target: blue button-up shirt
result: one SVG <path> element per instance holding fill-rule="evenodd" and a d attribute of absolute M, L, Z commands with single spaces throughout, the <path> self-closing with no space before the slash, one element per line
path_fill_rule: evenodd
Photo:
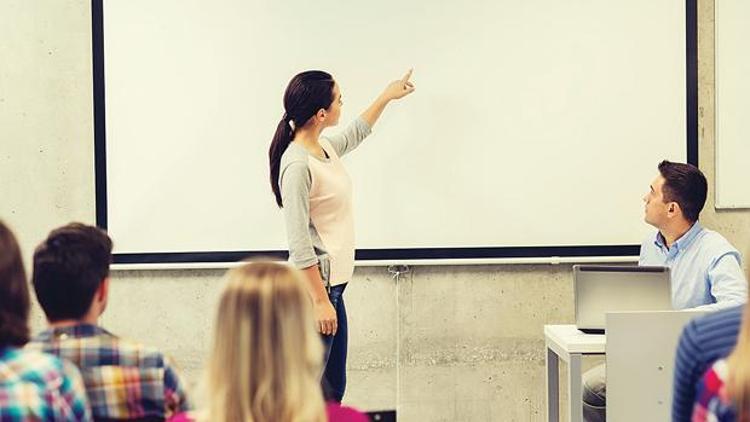
<path fill-rule="evenodd" d="M 740 253 L 722 236 L 716 232 L 704 228 L 697 221 L 692 227 L 668 249 L 663 236 L 658 232 L 644 241 L 640 250 L 639 265 L 660 266 L 671 267 L 672 304 L 675 309 L 698 308 L 702 310 L 715 310 L 747 302 L 748 288 L 742 269 Z"/>

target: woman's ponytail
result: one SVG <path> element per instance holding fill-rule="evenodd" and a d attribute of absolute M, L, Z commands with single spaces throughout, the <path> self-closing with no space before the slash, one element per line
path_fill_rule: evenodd
<path fill-rule="evenodd" d="M 293 131 L 292 126 L 286 115 L 280 120 L 272 140 L 269 150 L 270 174 L 270 181 L 273 192 L 275 196 L 276 202 L 279 207 L 283 207 L 279 179 L 281 157 L 288 147 L 293 138 Z"/>

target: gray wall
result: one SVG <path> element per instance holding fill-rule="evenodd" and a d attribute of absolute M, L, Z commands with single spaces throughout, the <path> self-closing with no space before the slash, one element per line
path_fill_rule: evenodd
<path fill-rule="evenodd" d="M 396 285 L 385 268 L 358 268 L 347 294 L 351 330 L 349 402 L 368 409 L 398 407 L 401 420 L 460 420 L 535 421 L 544 419 L 543 324 L 572 322 L 573 313 L 570 265 L 493 266 L 416 267 Z M 0 217 L 15 229 L 28 260 L 34 245 L 51 229 L 72 220 L 94 222 L 93 140 L 89 0 L 3 0 L 0 9 Z M 110 306 L 101 323 L 116 333 L 158 346 L 174 356 L 192 383 L 198 378 L 208 342 L 222 271 L 185 270 L 177 271 L 125 271 L 115 273 Z M 713 0 L 699 0 L 700 165 L 711 181 L 714 174 Z M 750 211 L 715 212 L 711 196 L 703 216 L 704 223 L 722 233 L 750 257 Z M 39 310 L 34 313 L 34 328 L 43 326 Z"/>

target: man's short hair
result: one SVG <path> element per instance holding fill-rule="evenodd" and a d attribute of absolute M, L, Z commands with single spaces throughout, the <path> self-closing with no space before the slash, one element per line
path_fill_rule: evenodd
<path fill-rule="evenodd" d="M 29 330 L 27 321 L 30 307 L 30 300 L 25 272 L 19 247 L 15 237 L 8 227 L 0 220 L 0 349 L 7 346 L 23 346 L 29 339 Z"/>
<path fill-rule="evenodd" d="M 665 160 L 658 165 L 658 169 L 665 181 L 662 191 L 665 202 L 674 202 L 678 203 L 683 214 L 686 219 L 691 222 L 697 221 L 705 203 L 707 195 L 707 182 L 705 177 L 701 171 L 696 167 L 690 164 L 676 163 Z"/>
<path fill-rule="evenodd" d="M 79 223 L 72 223 L 52 231 L 44 242 L 39 245 L 34 253 L 32 282 L 39 302 L 49 321 L 53 322 L 68 319 L 80 319 L 85 316 L 102 281 L 109 276 L 109 268 L 112 258 L 112 242 L 106 233 L 98 228 Z"/>

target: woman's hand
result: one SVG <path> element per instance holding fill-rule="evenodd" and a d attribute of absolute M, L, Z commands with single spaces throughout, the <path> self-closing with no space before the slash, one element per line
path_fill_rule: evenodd
<path fill-rule="evenodd" d="M 415 86 L 410 80 L 413 70 L 414 69 L 410 69 L 401 79 L 391 82 L 385 89 L 382 95 L 384 99 L 388 100 L 399 99 L 404 97 L 410 94 L 415 90 Z"/>
<path fill-rule="evenodd" d="M 391 82 L 369 107 L 361 114 L 362 119 L 371 127 L 373 126 L 380 116 L 387 104 L 392 100 L 402 98 L 414 92 L 415 86 L 410 80 L 412 73 L 412 68 L 401 79 Z"/>
<path fill-rule="evenodd" d="M 325 284 L 321 277 L 319 266 L 320 265 L 316 264 L 304 269 L 306 285 L 312 301 L 314 315 L 319 333 L 326 335 L 334 335 L 337 330 L 337 317 L 335 309 L 331 303 L 326 290 L 324 286 Z"/>
<path fill-rule="evenodd" d="M 337 317 L 335 309 L 327 297 L 314 303 L 314 311 L 316 320 L 320 333 L 326 335 L 335 335 L 337 328 Z"/>

